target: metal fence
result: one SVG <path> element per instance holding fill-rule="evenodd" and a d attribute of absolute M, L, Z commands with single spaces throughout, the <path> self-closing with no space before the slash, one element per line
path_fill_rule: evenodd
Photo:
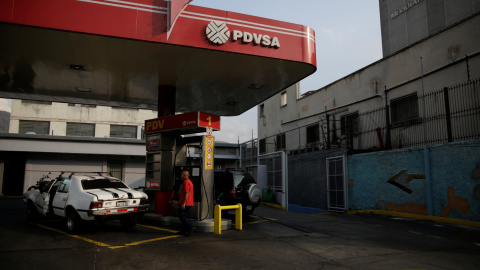
<path fill-rule="evenodd" d="M 266 165 L 267 169 L 267 187 L 275 191 L 280 192 L 286 192 L 286 188 L 287 167 L 288 169 L 287 162 L 287 157 L 285 152 L 281 151 L 259 156 L 259 165 Z"/>
<path fill-rule="evenodd" d="M 419 95 L 408 96 L 408 101 L 391 100 L 389 105 L 358 114 L 353 123 L 342 122 L 341 125 L 349 124 L 350 128 L 329 124 L 329 130 L 331 139 L 329 143 L 331 147 L 339 146 L 348 148 L 353 151 L 360 150 L 393 149 L 475 139 L 480 139 L 480 79 L 460 84 Z"/>
<path fill-rule="evenodd" d="M 239 167 L 242 169 L 244 169 L 249 166 L 252 166 L 257 165 L 257 161 L 258 151 L 257 146 L 258 148 L 258 141 L 259 140 L 255 139 L 246 142 L 240 145 L 241 159 L 241 163 Z"/>

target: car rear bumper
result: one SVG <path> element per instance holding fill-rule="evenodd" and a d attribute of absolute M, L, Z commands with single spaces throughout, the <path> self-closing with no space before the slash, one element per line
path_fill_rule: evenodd
<path fill-rule="evenodd" d="M 142 215 L 149 210 L 149 205 L 140 205 L 138 206 L 120 207 L 106 208 L 102 208 L 92 209 L 87 212 L 90 217 L 94 216 L 95 217 L 99 216 L 103 217 L 107 217 L 112 216 L 112 217 L 124 215 Z"/>

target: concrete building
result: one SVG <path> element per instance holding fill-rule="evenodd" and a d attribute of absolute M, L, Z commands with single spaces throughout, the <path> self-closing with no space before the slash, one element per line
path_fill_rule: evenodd
<path fill-rule="evenodd" d="M 460 20 L 427 37 L 396 52 L 351 74 L 317 90 L 301 94 L 298 84 L 292 86 L 258 106 L 258 135 L 260 142 L 260 153 L 268 153 L 278 150 L 297 151 L 347 146 L 357 150 L 366 150 L 386 147 L 390 140 L 392 148 L 399 148 L 407 146 L 423 145 L 423 122 L 428 126 L 427 143 L 439 143 L 448 141 L 445 130 L 445 137 L 439 137 L 438 130 L 433 128 L 439 124 L 432 118 L 437 114 L 444 114 L 444 105 L 435 108 L 437 98 L 443 98 L 444 94 L 439 92 L 449 87 L 452 110 L 462 111 L 466 108 L 478 109 L 478 92 L 475 91 L 480 77 L 480 36 L 475 33 L 480 27 L 480 17 L 478 12 Z M 462 118 L 462 123 L 453 123 L 453 137 L 474 139 L 479 131 L 478 118 L 469 116 L 465 112 L 464 117 L 456 116 L 453 122 Z M 386 28 L 385 13 L 391 14 L 390 9 L 384 10 L 383 6 L 398 1 L 380 1 L 382 16 L 382 29 Z M 423 121 L 423 91 L 425 94 L 427 121 Z M 412 7 L 402 13 L 404 17 L 415 11 Z M 425 6 L 429 1 L 424 0 L 417 4 Z M 390 42 L 383 36 L 384 47 Z M 383 145 L 381 145 L 378 128 L 380 128 Z"/>
<path fill-rule="evenodd" d="M 385 57 L 426 38 L 442 31 L 451 26 L 480 11 L 480 1 L 476 0 L 404 0 L 402 1 L 379 1 L 382 37 L 383 55 Z M 465 56 L 458 51 L 457 44 L 450 44 L 453 46 L 449 48 L 449 54 L 457 54 L 457 57 Z"/>
<path fill-rule="evenodd" d="M 21 195 L 29 186 L 34 185 L 39 178 L 46 174 L 51 173 L 50 177 L 55 177 L 63 171 L 88 172 L 107 172 L 120 179 L 133 188 L 145 186 L 145 161 L 146 149 L 143 134 L 144 120 L 158 117 L 156 111 L 102 106 L 21 100 L 12 100 L 9 134 L 0 134 L 0 195 Z M 228 169 L 235 168 L 239 156 L 237 144 L 217 143 L 215 150 L 215 157 L 216 169 Z M 184 152 L 189 165 L 198 165 L 200 156 L 195 145 L 189 145 L 188 150 Z"/>
<path fill-rule="evenodd" d="M 405 1 L 379 0 L 384 58 L 322 88 L 301 94 L 298 83 L 258 105 L 258 134 L 260 159 L 278 151 L 285 152 L 288 157 L 288 168 L 283 173 L 289 176 L 284 187 L 275 190 L 287 198 L 277 202 L 288 208 L 302 207 L 336 211 L 371 208 L 479 220 L 480 198 L 478 182 L 468 180 L 480 163 L 480 156 L 473 149 L 477 149 L 480 135 L 480 37 L 477 33 L 480 28 L 480 5 L 478 1 Z M 437 178 L 424 180 L 423 195 L 406 196 L 402 193 L 396 193 L 395 180 L 403 170 L 420 170 L 429 175 L 429 167 L 438 169 L 430 174 Z M 418 157 L 410 159 L 403 149 L 407 148 L 422 153 L 417 147 L 432 148 L 432 153 L 446 153 L 437 145 L 443 145 L 452 152 L 451 160 L 447 161 L 437 156 L 425 159 L 425 167 Z M 463 191 L 458 196 L 469 202 L 469 210 L 463 213 L 451 213 L 441 209 L 446 208 L 454 189 Z M 447 164 L 464 171 L 445 170 Z M 390 150 L 387 158 L 382 158 L 381 150 Z M 269 178 L 268 183 L 280 182 Z M 413 191 L 408 187 L 402 186 L 403 190 Z M 358 156 L 371 152 L 369 157 Z M 433 164 L 433 160 L 440 160 L 438 164 Z M 376 196 L 375 190 L 383 190 Z"/>

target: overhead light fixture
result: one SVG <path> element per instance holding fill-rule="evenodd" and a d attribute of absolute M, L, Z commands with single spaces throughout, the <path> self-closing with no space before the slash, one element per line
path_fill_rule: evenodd
<path fill-rule="evenodd" d="M 69 67 L 69 69 L 79 71 L 86 71 L 86 69 L 84 65 L 78 65 L 70 64 Z"/>
<path fill-rule="evenodd" d="M 247 88 L 256 89 L 260 89 L 264 87 L 264 86 L 263 84 L 259 84 L 253 83 Z"/>
<path fill-rule="evenodd" d="M 80 92 L 91 92 L 91 89 L 89 88 L 76 87 L 76 90 Z"/>

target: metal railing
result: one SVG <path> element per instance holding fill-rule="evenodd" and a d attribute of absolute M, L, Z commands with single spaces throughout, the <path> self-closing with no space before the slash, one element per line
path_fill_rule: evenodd
<path fill-rule="evenodd" d="M 450 142 L 476 139 L 480 139 L 480 80 L 476 79 L 456 85 L 414 96 L 409 96 L 410 103 L 406 106 L 404 104 L 395 108 L 395 116 L 392 118 L 392 108 L 396 105 L 394 100 L 390 100 L 390 105 L 359 113 L 353 120 L 346 121 L 329 115 L 322 117 L 319 123 L 321 127 L 319 141 L 314 148 L 310 147 L 300 150 L 296 149 L 288 152 L 292 154 L 339 147 L 344 147 L 352 151 L 372 151 L 386 149 L 395 149 L 445 143 Z M 425 115 L 422 104 L 425 98 Z"/>

